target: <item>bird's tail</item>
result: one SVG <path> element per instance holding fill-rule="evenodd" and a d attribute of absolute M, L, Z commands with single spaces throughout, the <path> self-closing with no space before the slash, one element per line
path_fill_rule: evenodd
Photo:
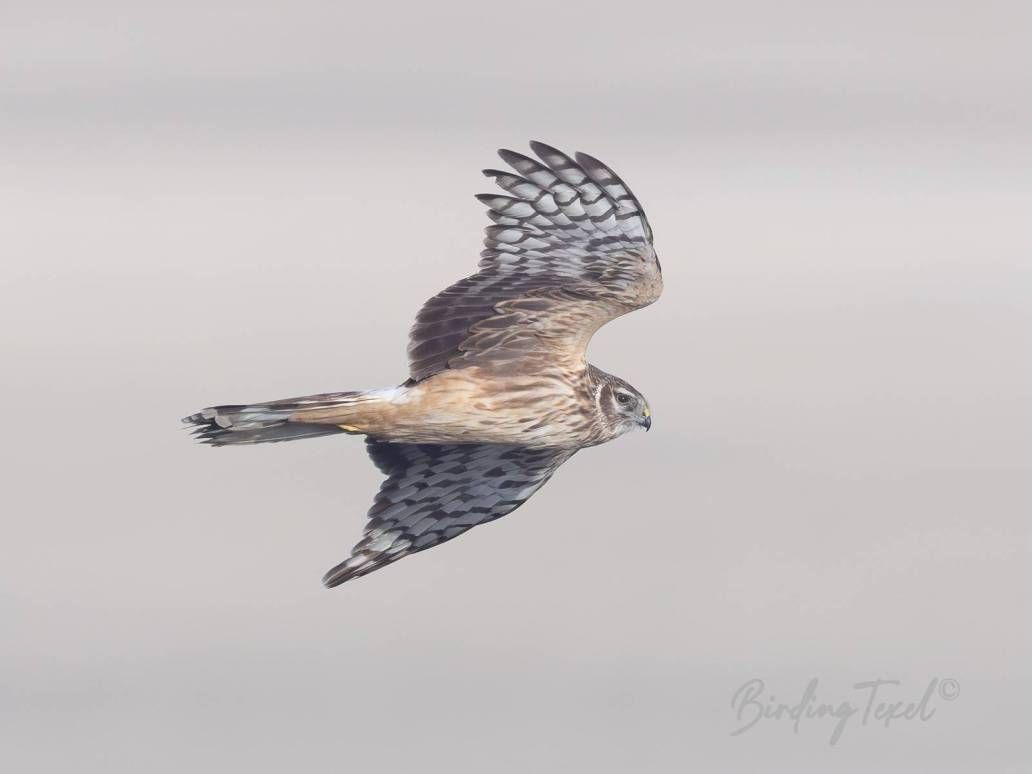
<path fill-rule="evenodd" d="M 224 405 L 206 408 L 183 419 L 184 423 L 192 426 L 192 434 L 198 441 L 214 446 L 239 445 L 286 441 L 342 433 L 359 433 L 364 431 L 358 426 L 349 424 L 352 416 L 360 415 L 364 409 L 383 400 L 380 391 L 355 391 L 323 394 L 247 405 Z"/>

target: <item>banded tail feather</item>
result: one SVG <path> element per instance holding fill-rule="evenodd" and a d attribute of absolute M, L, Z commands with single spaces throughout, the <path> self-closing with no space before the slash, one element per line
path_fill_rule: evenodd
<path fill-rule="evenodd" d="M 241 445 L 287 441 L 341 433 L 362 432 L 356 427 L 352 428 L 349 423 L 371 405 L 382 401 L 384 391 L 372 390 L 321 394 L 246 405 L 223 405 L 206 408 L 182 419 L 184 423 L 192 426 L 192 434 L 198 441 L 212 446 Z"/>

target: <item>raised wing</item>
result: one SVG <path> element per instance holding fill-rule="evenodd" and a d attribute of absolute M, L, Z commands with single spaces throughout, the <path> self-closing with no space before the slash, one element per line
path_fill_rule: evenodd
<path fill-rule="evenodd" d="M 505 149 L 498 153 L 518 174 L 494 170 L 484 170 L 509 195 L 481 194 L 477 198 L 488 206 L 493 225 L 488 227 L 478 272 L 443 291 L 423 305 L 411 332 L 409 350 L 411 377 L 418 381 L 450 367 L 536 368 L 535 360 L 582 360 L 590 337 L 605 322 L 657 300 L 662 288 L 660 265 L 652 244 L 652 230 L 638 201 L 616 173 L 593 157 L 577 152 L 574 159 L 549 146 L 535 142 L 530 145 L 541 161 Z"/>
<path fill-rule="evenodd" d="M 499 518 L 518 507 L 543 485 L 560 465 L 572 456 L 575 450 L 542 449 L 490 444 L 401 444 L 367 440 L 368 453 L 379 469 L 387 475 L 374 501 L 362 540 L 354 547 L 348 559 L 328 572 L 323 579 L 328 588 L 366 574 L 406 556 L 449 540 L 477 525 Z"/>

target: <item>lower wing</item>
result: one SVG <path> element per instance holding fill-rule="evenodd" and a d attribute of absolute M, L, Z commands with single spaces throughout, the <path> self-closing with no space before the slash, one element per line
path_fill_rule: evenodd
<path fill-rule="evenodd" d="M 375 498 L 362 539 L 353 549 L 349 558 L 329 571 L 322 580 L 329 588 L 366 574 L 413 553 L 430 548 L 458 536 L 474 526 L 500 518 L 518 507 L 543 486 L 559 466 L 575 453 L 575 449 L 532 449 L 519 446 L 492 444 L 404 444 L 367 440 L 368 452 L 378 468 L 388 476 Z"/>

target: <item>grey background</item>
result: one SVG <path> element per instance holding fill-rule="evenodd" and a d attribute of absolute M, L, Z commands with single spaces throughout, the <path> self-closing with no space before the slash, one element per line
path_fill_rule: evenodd
<path fill-rule="evenodd" d="M 301 771 L 1029 771 L 1032 761 L 1026 714 L 1032 688 L 1029 549 L 1032 98 L 1028 3 L 436 3 L 432 4 L 5 2 L 0 13 L 0 196 L 3 524 L 0 558 L 0 763 L 7 771 Z M 354 543 L 379 478 L 356 439 L 336 438 L 258 448 L 212 450 L 191 445 L 176 420 L 205 405 L 392 384 L 405 378 L 405 333 L 421 301 L 474 267 L 484 216 L 471 194 L 488 189 L 477 170 L 498 164 L 492 150 L 534 138 L 601 156 L 627 179 L 648 208 L 665 270 L 666 293 L 657 305 L 603 329 L 590 355 L 649 395 L 655 427 L 577 456 L 518 514 L 330 593 L 318 580 Z M 816 675 L 822 700 L 843 701 L 855 681 L 894 677 L 914 699 L 933 676 L 958 680 L 962 694 L 927 722 L 850 728 L 833 748 L 827 721 L 767 723 L 735 738 L 731 694 L 749 678 L 762 677 L 779 699 L 794 700 Z"/>

